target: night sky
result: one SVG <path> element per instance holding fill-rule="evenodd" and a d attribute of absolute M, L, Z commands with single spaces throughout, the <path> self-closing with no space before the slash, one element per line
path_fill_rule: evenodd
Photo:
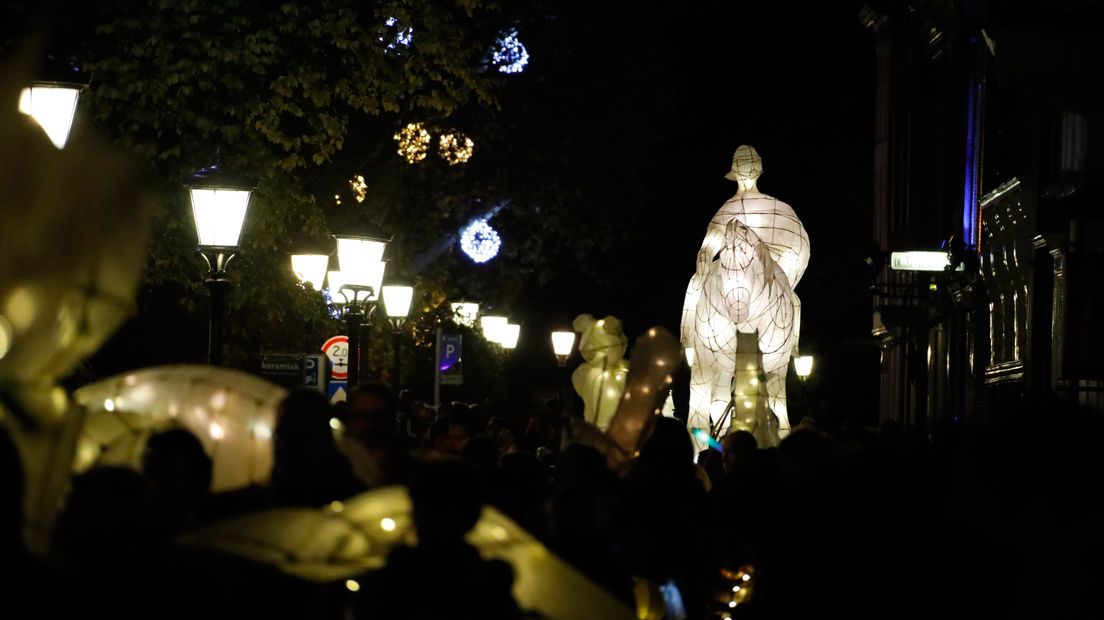
<path fill-rule="evenodd" d="M 623 278 L 602 284 L 572 273 L 572 265 L 565 264 L 562 278 L 548 287 L 535 287 L 515 312 L 526 317 L 520 355 L 547 355 L 547 327 L 567 324 L 579 312 L 622 317 L 631 341 L 651 325 L 663 325 L 677 333 L 683 295 L 708 220 L 737 187 L 725 179 L 735 147 L 747 143 L 758 149 L 766 167 L 758 188 L 792 205 L 810 235 L 813 259 L 797 290 L 803 301 L 802 350 L 818 356 L 816 387 L 831 407 L 858 406 L 869 412 L 876 402 L 877 353 L 870 335 L 870 302 L 864 261 L 871 244 L 871 216 L 874 41 L 859 25 L 858 7 L 848 3 L 823 5 L 731 3 L 687 8 L 670 3 L 659 7 L 623 2 L 603 11 L 578 5 L 524 35 L 532 56 L 530 69 L 504 97 L 506 113 L 521 102 L 528 117 L 558 128 L 576 128 L 561 139 L 576 142 L 588 165 L 579 167 L 579 175 L 596 175 L 625 199 L 608 207 L 635 214 L 626 255 L 588 258 L 632 264 Z"/>

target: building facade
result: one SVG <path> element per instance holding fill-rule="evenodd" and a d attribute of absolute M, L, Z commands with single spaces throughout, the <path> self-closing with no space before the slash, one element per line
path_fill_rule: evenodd
<path fill-rule="evenodd" d="M 1104 77 L 1104 2 L 966 2 L 926 0 L 865 4 L 859 17 L 873 36 L 876 54 L 876 92 L 874 150 L 874 248 L 869 259 L 874 294 L 873 331 L 881 345 L 880 417 L 935 433 L 962 423 L 989 423 L 1027 394 L 1051 394 L 1104 410 L 1104 365 L 1099 361 L 1104 317 L 1104 160 L 1099 153 L 1102 103 L 1097 86 Z M 922 250 L 946 252 L 949 266 L 939 271 L 893 270 L 891 253 Z"/>

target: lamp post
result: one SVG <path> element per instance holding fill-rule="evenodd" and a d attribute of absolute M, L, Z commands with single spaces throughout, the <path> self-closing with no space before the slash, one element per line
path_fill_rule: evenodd
<path fill-rule="evenodd" d="M 80 92 L 90 84 L 87 76 L 74 67 L 57 61 L 49 56 L 41 69 L 39 77 L 21 90 L 18 106 L 19 111 L 33 118 L 42 128 L 56 148 L 63 149 L 67 141 L 72 125 Z"/>
<path fill-rule="evenodd" d="M 316 291 L 321 291 L 325 282 L 330 258 L 329 254 L 311 253 L 304 252 L 291 254 L 291 269 L 301 285 L 312 288 Z"/>
<path fill-rule="evenodd" d="M 393 391 L 397 395 L 401 385 L 400 379 L 401 359 L 401 331 L 407 320 L 411 305 L 413 294 L 413 287 L 393 280 L 390 284 L 383 286 L 383 302 L 385 310 L 392 328 L 393 365 L 392 382 Z"/>
<path fill-rule="evenodd" d="M 488 341 L 501 344 L 501 332 L 508 322 L 508 317 L 497 315 L 486 315 L 480 319 L 481 328 L 484 336 Z"/>
<path fill-rule="evenodd" d="M 239 239 L 252 192 L 256 185 L 253 181 L 226 171 L 219 163 L 195 171 L 185 185 L 189 193 L 198 239 L 198 250 L 209 268 L 204 281 L 211 295 L 209 326 L 208 364 L 222 365 L 222 337 L 226 295 L 231 285 L 226 276 L 226 267 L 239 250 Z"/>
<path fill-rule="evenodd" d="M 571 331 L 554 331 L 551 336 L 554 351 L 559 367 L 566 367 L 566 363 L 571 354 L 575 338 L 575 333 Z"/>
<path fill-rule="evenodd" d="M 386 266 L 383 256 L 384 251 L 391 238 L 380 229 L 368 226 L 359 226 L 335 236 L 341 276 L 344 280 L 337 289 L 344 300 L 344 313 L 347 325 L 349 345 L 349 367 L 348 378 L 350 390 L 355 389 L 360 380 L 361 325 L 371 326 L 370 319 L 378 304 Z M 335 294 L 331 279 L 331 295 Z"/>
<path fill-rule="evenodd" d="M 795 372 L 802 382 L 806 381 L 811 374 L 814 360 L 813 356 L 805 355 L 807 356 L 798 356 L 793 358 Z"/>
<path fill-rule="evenodd" d="M 554 331 L 551 335 L 553 350 L 556 357 L 560 376 L 560 394 L 562 411 L 565 416 L 570 416 L 572 412 L 572 403 L 569 388 L 569 383 L 566 365 L 572 351 L 576 334 L 572 331 Z"/>
<path fill-rule="evenodd" d="M 515 349 L 519 340 L 520 330 L 520 325 L 511 323 L 507 323 L 499 332 L 500 339 L 499 342 L 504 350 L 511 351 Z"/>

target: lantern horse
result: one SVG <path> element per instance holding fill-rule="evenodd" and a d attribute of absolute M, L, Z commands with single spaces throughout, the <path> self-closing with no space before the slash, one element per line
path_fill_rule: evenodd
<path fill-rule="evenodd" d="M 797 343 L 797 335 L 795 298 L 788 277 L 756 233 L 741 221 L 733 219 L 726 224 L 720 252 L 691 278 L 682 324 L 683 346 L 695 348 L 696 359 L 691 370 L 690 427 L 708 429 L 717 424 L 732 400 L 732 386 L 735 373 L 737 333 L 756 334 L 766 383 L 767 405 L 778 419 L 778 428 L 785 433 L 789 428 L 785 397 L 785 381 L 790 357 Z"/>

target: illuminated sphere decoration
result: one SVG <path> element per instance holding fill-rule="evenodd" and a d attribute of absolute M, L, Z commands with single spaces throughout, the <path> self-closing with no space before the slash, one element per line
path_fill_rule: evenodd
<path fill-rule="evenodd" d="M 431 142 L 431 136 L 421 123 L 409 123 L 393 136 L 398 146 L 397 151 L 398 155 L 404 158 L 410 164 L 418 163 L 426 158 Z"/>
<path fill-rule="evenodd" d="M 465 163 L 470 159 L 473 153 L 474 143 L 471 139 L 459 132 L 454 132 L 441 135 L 439 139 L 438 147 L 438 151 L 441 157 L 451 165 L 457 165 Z"/>
<path fill-rule="evenodd" d="M 492 53 L 492 63 L 501 73 L 514 74 L 523 72 L 529 61 L 529 55 L 525 47 L 518 38 L 516 29 L 511 28 L 503 33 L 496 42 L 496 46 Z"/>
<path fill-rule="evenodd" d="M 380 43 L 384 44 L 388 50 L 399 51 L 403 48 L 408 48 L 412 45 L 413 39 L 413 28 L 404 26 L 396 17 L 392 16 L 385 19 L 385 28 L 379 39 Z"/>
<path fill-rule="evenodd" d="M 501 240 L 497 232 L 484 220 L 477 220 L 462 231 L 460 240 L 461 248 L 475 263 L 485 263 L 496 256 L 501 246 Z"/>

